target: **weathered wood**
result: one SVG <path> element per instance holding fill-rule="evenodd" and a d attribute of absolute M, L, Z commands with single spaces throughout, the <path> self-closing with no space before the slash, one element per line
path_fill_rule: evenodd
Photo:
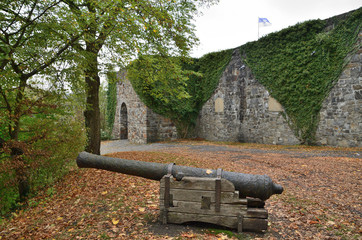
<path fill-rule="evenodd" d="M 237 218 L 237 222 L 238 220 L 237 224 L 237 228 L 238 232 L 243 232 L 243 222 L 244 216 L 240 213 L 238 213 Z"/>
<path fill-rule="evenodd" d="M 267 219 L 268 217 L 268 213 L 266 209 L 260 208 L 249 208 L 248 206 L 247 213 L 243 216 L 251 218 L 262 218 Z"/>
<path fill-rule="evenodd" d="M 247 205 L 251 207 L 263 208 L 265 206 L 265 202 L 259 199 L 255 198 L 246 198 L 247 200 Z"/>
<path fill-rule="evenodd" d="M 164 179 L 165 185 L 164 191 L 164 195 L 163 200 L 164 198 L 164 204 L 166 209 L 169 208 L 170 205 L 172 206 L 172 203 L 170 204 L 170 184 L 171 174 L 167 174 L 163 179 Z"/>
<path fill-rule="evenodd" d="M 200 202 L 202 197 L 210 197 L 211 202 L 215 204 L 215 192 L 213 191 L 194 190 L 176 189 L 170 189 L 170 195 L 172 195 L 174 200 L 185 201 L 198 202 L 199 200 Z M 221 202 L 223 203 L 238 204 L 242 204 L 246 205 L 247 203 L 247 199 L 239 199 L 237 190 L 236 192 L 221 192 Z M 164 199 L 164 192 L 165 188 L 161 188 L 160 191 L 160 199 Z"/>
<path fill-rule="evenodd" d="M 220 208 L 221 202 L 221 178 L 217 177 L 219 178 L 215 179 L 215 210 L 216 212 L 220 212 L 221 206 Z"/>
<path fill-rule="evenodd" d="M 211 198 L 209 197 L 202 197 L 201 200 L 201 209 L 209 209 L 210 211 L 211 207 Z"/>
<path fill-rule="evenodd" d="M 179 224 L 187 222 L 205 222 L 236 229 L 240 232 L 243 231 L 252 231 L 256 232 L 266 230 L 268 225 L 268 212 L 259 206 L 264 206 L 264 202 L 258 199 L 252 198 L 247 198 L 239 199 L 239 191 L 236 191 L 232 183 L 225 179 L 217 178 L 208 178 L 184 177 L 180 182 L 172 178 L 163 178 L 160 183 L 160 208 L 161 214 L 159 219 L 163 222 L 174 223 Z M 169 179 L 169 188 L 167 187 Z M 256 206 L 255 208 L 250 206 Z"/>
<path fill-rule="evenodd" d="M 266 219 L 254 218 L 250 218 L 244 217 L 243 220 L 243 231 L 248 231 L 259 232 L 267 230 L 268 226 L 268 220 Z"/>
<path fill-rule="evenodd" d="M 162 223 L 163 224 L 167 224 L 168 220 L 167 222 L 168 218 L 168 212 L 166 208 L 164 208 L 160 210 L 160 220 Z"/>
<path fill-rule="evenodd" d="M 210 205 L 210 209 L 202 209 L 202 206 L 201 201 L 197 202 L 179 201 L 174 200 L 173 203 L 174 207 L 167 208 L 169 212 L 192 213 L 196 213 L 208 215 L 213 215 L 217 214 L 221 216 L 237 216 L 238 213 L 241 212 L 246 215 L 247 213 L 247 207 L 246 205 L 224 204 L 220 204 L 220 212 L 215 213 L 215 203 L 211 203 Z M 164 208 L 164 204 L 163 201 L 160 201 L 160 208 Z"/>
<path fill-rule="evenodd" d="M 204 222 L 218 225 L 230 228 L 237 229 L 238 227 L 238 216 L 229 216 L 209 215 L 197 214 L 193 213 L 189 213 L 169 212 L 168 215 L 168 219 L 170 223 L 181 224 L 188 222 Z M 268 225 L 267 219 L 258 219 L 243 217 L 242 226 L 242 231 L 247 231 L 260 232 L 266 230 Z"/>
<path fill-rule="evenodd" d="M 200 178 L 196 177 L 185 177 L 180 181 L 175 181 L 175 180 L 171 178 L 170 185 L 171 189 L 184 189 L 205 190 L 210 190 L 215 191 L 215 178 L 201 178 L 204 180 L 200 181 Z M 221 179 L 221 184 L 222 186 L 221 191 L 224 192 L 235 192 L 235 188 L 233 184 L 229 181 L 225 179 Z M 161 179 L 160 185 L 162 189 L 163 188 L 165 187 L 164 179 Z"/>

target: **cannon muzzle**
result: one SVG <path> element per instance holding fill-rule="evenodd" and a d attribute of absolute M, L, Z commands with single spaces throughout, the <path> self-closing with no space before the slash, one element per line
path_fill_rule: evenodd
<path fill-rule="evenodd" d="M 100 169 L 132 175 L 154 180 L 161 180 L 163 176 L 170 173 L 179 180 L 184 176 L 216 178 L 218 174 L 216 170 L 205 169 L 167 164 L 120 159 L 96 155 L 85 152 L 81 152 L 77 158 L 77 165 L 81 168 L 93 168 Z M 221 173 L 221 177 L 226 179 L 233 183 L 235 187 L 239 192 L 240 197 L 249 197 L 258 198 L 264 201 L 274 194 L 280 194 L 284 191 L 282 186 L 274 183 L 268 175 L 256 175 L 233 172 L 223 171 Z"/>

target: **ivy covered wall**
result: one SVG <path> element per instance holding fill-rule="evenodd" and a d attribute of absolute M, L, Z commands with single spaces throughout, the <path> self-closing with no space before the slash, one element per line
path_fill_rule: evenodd
<path fill-rule="evenodd" d="M 329 112 L 325 102 L 345 69 L 349 68 L 352 57 L 358 70 L 362 68 L 360 53 L 361 43 L 357 41 L 361 30 L 362 8 L 351 12 L 325 20 L 316 20 L 304 22 L 267 36 L 234 49 L 208 54 L 199 59 L 167 59 L 155 56 L 146 56 L 134 62 L 128 69 L 129 78 L 135 91 L 145 105 L 157 113 L 171 119 L 177 125 L 179 136 L 184 137 L 194 129 L 194 135 L 214 140 L 235 141 L 246 141 L 279 144 L 323 144 L 340 145 L 338 140 L 320 140 L 326 133 L 319 126 L 331 121 L 320 120 L 322 115 L 337 116 Z M 361 99 L 353 99 L 347 111 L 354 111 L 353 116 L 360 116 Z M 358 92 L 362 85 L 360 74 L 354 76 L 352 91 Z M 353 125 L 354 136 L 361 135 L 362 122 Z M 280 103 L 280 112 L 270 108 L 271 100 Z M 350 130 L 343 130 L 347 135 Z M 358 141 L 354 138 L 348 142 Z M 338 111 L 343 111 L 339 105 Z M 355 121 L 353 117 L 349 121 Z M 337 111 L 335 106 L 333 111 Z"/>
<path fill-rule="evenodd" d="M 348 56 L 359 48 L 357 43 L 358 35 L 361 30 L 362 16 L 362 8 L 352 12 L 326 20 L 316 20 L 304 22 L 275 33 L 240 47 L 241 52 L 245 59 L 246 64 L 250 67 L 257 80 L 267 88 L 271 95 L 281 103 L 285 110 L 288 122 L 296 137 L 304 144 L 312 144 L 316 142 L 315 136 L 319 121 L 319 114 L 323 101 L 328 95 L 350 59 Z"/>

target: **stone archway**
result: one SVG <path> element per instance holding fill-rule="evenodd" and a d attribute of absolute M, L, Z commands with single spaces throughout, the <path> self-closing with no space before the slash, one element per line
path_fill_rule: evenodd
<path fill-rule="evenodd" d="M 121 107 L 120 116 L 120 139 L 128 139 L 128 118 L 127 107 L 125 103 L 122 103 Z"/>

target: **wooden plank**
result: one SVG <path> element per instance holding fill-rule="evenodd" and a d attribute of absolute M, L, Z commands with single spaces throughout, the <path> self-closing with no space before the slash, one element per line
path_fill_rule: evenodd
<path fill-rule="evenodd" d="M 238 220 L 237 216 L 229 217 L 231 216 L 220 216 L 197 214 L 188 213 L 168 212 L 168 222 L 171 223 L 180 224 L 188 222 L 201 222 L 210 223 L 230 228 L 237 229 L 238 225 Z M 248 231 L 259 232 L 267 230 L 268 224 L 267 219 L 259 219 L 249 218 L 243 217 L 243 221 L 242 226 L 243 231 Z"/>
<path fill-rule="evenodd" d="M 168 213 L 167 209 L 161 209 L 160 212 L 160 220 L 162 224 L 167 224 L 167 221 Z"/>
<path fill-rule="evenodd" d="M 260 208 L 248 208 L 245 217 L 252 218 L 256 218 L 267 219 L 268 217 L 268 213 L 266 209 Z"/>
<path fill-rule="evenodd" d="M 252 198 L 248 197 L 246 198 L 247 200 L 247 204 L 249 207 L 253 207 L 262 208 L 265 206 L 265 202 L 257 198 Z"/>
<path fill-rule="evenodd" d="M 211 198 L 209 197 L 202 197 L 201 204 L 201 209 L 209 209 L 210 211 L 211 207 Z"/>
<path fill-rule="evenodd" d="M 174 207 L 169 207 L 168 210 L 169 212 L 190 213 L 209 215 L 235 216 L 236 217 L 238 213 L 242 212 L 243 216 L 247 214 L 247 207 L 246 205 L 236 204 L 221 204 L 220 207 L 220 212 L 215 213 L 215 205 L 213 202 L 210 206 L 210 209 L 202 209 L 202 205 L 200 200 L 200 202 L 175 201 L 174 201 L 173 202 Z M 160 200 L 160 209 L 164 209 L 164 202 Z"/>
<path fill-rule="evenodd" d="M 170 182 L 171 176 L 172 175 L 168 174 L 163 178 L 165 183 L 164 196 L 162 199 L 164 199 L 165 208 L 167 209 L 170 205 L 172 206 L 172 203 L 171 205 L 170 202 Z"/>
<path fill-rule="evenodd" d="M 243 230 L 243 221 L 244 217 L 240 212 L 237 216 L 237 230 L 238 232 L 242 232 Z"/>
<path fill-rule="evenodd" d="M 232 209 L 231 211 L 235 210 L 236 211 L 240 209 L 243 211 L 244 217 L 253 218 L 267 219 L 268 217 L 268 211 L 265 209 L 261 208 L 245 208 L 245 205 L 240 207 L 236 205 L 231 204 L 231 205 L 227 204 L 223 204 L 224 208 L 222 209 Z M 181 208 L 180 209 L 178 205 L 172 206 L 175 207 L 172 211 L 189 212 L 193 210 L 188 211 L 184 211 L 182 207 L 183 206 L 187 205 L 191 205 L 195 206 L 191 209 L 197 208 L 200 204 L 200 209 L 203 209 L 208 210 L 212 212 L 211 214 L 220 214 L 215 212 L 214 211 L 213 213 L 215 204 L 210 203 L 210 208 L 207 208 L 203 207 L 203 201 L 200 201 L 200 203 L 193 202 L 189 202 L 183 203 L 184 202 L 183 201 L 176 201 L 172 203 L 175 204 L 179 204 L 179 202 L 181 202 Z M 164 208 L 164 201 L 161 201 L 160 204 L 161 208 Z M 228 214 L 224 212 L 220 215 L 228 215 Z M 245 210 L 246 209 L 246 213 L 244 212 Z"/>
<path fill-rule="evenodd" d="M 219 216 L 197 214 L 195 214 L 189 213 L 191 214 L 174 212 L 169 212 L 168 215 L 168 221 L 169 223 L 180 224 L 188 222 L 202 222 L 209 223 L 231 228 L 235 228 L 237 224 L 237 217 Z"/>
<path fill-rule="evenodd" d="M 215 190 L 215 178 L 208 178 L 188 177 L 184 177 L 181 181 L 177 181 L 171 178 L 170 185 L 171 189 L 185 189 L 204 190 Z M 221 191 L 224 192 L 235 192 L 235 188 L 233 184 L 229 181 L 225 179 L 221 179 Z M 165 185 L 164 178 L 162 178 L 160 183 L 160 187 L 164 189 Z"/>
<path fill-rule="evenodd" d="M 201 201 L 202 197 L 210 197 L 211 201 L 211 203 L 215 203 L 215 192 L 213 191 L 196 190 L 176 189 L 171 189 L 169 193 L 173 196 L 173 200 L 184 201 L 197 202 Z M 236 192 L 221 192 L 221 203 L 229 203 L 242 204 L 246 205 L 247 203 L 247 199 L 239 199 L 237 190 Z M 161 188 L 160 191 L 160 199 L 164 199 L 164 192 L 165 188 Z"/>
<path fill-rule="evenodd" d="M 216 180 L 215 178 L 215 210 L 216 212 L 220 212 L 221 198 L 221 178 L 217 178 Z"/>
<path fill-rule="evenodd" d="M 248 231 L 259 232 L 267 230 L 268 226 L 268 221 L 267 219 L 249 218 L 244 217 L 243 220 L 243 231 Z"/>

